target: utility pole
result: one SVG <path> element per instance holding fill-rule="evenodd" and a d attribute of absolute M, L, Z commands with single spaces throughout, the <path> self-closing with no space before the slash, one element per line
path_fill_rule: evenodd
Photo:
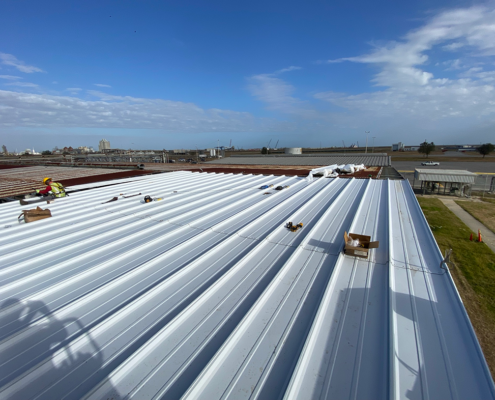
<path fill-rule="evenodd" d="M 374 153 L 374 141 L 375 137 L 371 137 L 373 138 L 373 142 L 372 153 Z"/>
<path fill-rule="evenodd" d="M 371 131 L 365 131 L 366 135 L 366 146 L 365 153 L 367 153 L 368 137 L 368 136 L 370 132 Z"/>

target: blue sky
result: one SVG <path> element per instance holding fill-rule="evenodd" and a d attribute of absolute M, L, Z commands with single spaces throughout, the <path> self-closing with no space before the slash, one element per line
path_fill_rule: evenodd
<path fill-rule="evenodd" d="M 160 2 L 156 1 L 87 1 L 83 2 L 3 0 L 0 4 L 0 139 L 10 149 L 32 147 L 40 149 L 62 146 L 96 145 L 99 139 L 105 137 L 116 147 L 151 148 L 208 147 L 230 143 L 244 148 L 265 146 L 271 138 L 281 146 L 330 146 L 365 142 L 365 131 L 370 131 L 376 144 L 385 145 L 398 141 L 414 145 L 425 139 L 441 144 L 495 142 L 495 6 L 491 3 L 431 1 L 403 2 L 383 1 L 379 2 L 357 1 L 341 4 L 319 1 L 207 1 Z"/>

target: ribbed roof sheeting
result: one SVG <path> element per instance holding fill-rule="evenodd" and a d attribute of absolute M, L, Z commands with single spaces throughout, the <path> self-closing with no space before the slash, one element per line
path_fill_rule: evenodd
<path fill-rule="evenodd" d="M 122 172 L 122 170 L 115 169 L 93 168 L 52 167 L 40 166 L 30 166 L 32 167 L 14 168 L 0 169 L 0 197 L 12 196 L 21 193 L 33 192 L 33 188 L 40 188 L 44 187 L 41 180 L 45 177 L 52 177 L 55 181 L 84 177 L 88 177 L 98 175 L 105 175 Z"/>
<path fill-rule="evenodd" d="M 434 169 L 415 169 L 415 178 L 421 181 L 444 182 L 461 183 L 474 184 L 477 174 L 464 170 L 456 170 Z"/>
<path fill-rule="evenodd" d="M 440 267 L 441 256 L 408 182 L 346 179 L 315 179 L 311 184 L 300 178 L 176 172 L 73 194 L 50 205 L 53 218 L 3 229 L 1 238 L 0 305 L 0 398 L 7 399 L 277 399 L 495 399 L 493 383 L 468 318 L 448 271 Z M 381 244 L 366 261 L 342 254 L 344 230 L 370 235 Z M 13 225 L 22 206 L 10 203 L 0 205 L 0 227 Z M 147 205 L 141 202 L 142 196 L 101 204 L 115 195 L 139 193 L 165 198 Z M 286 221 L 303 222 L 303 228 L 294 233 L 283 227 Z M 262 184 L 291 185 L 280 191 L 257 189 Z"/>
<path fill-rule="evenodd" d="M 284 165 L 319 166 L 337 164 L 363 164 L 367 166 L 391 166 L 391 158 L 385 153 L 357 154 L 350 153 L 350 154 L 331 153 L 329 154 L 307 154 L 297 155 L 283 154 L 277 155 L 257 155 L 241 156 L 243 155 L 229 157 L 222 159 L 211 161 L 206 163 L 240 165 Z"/>

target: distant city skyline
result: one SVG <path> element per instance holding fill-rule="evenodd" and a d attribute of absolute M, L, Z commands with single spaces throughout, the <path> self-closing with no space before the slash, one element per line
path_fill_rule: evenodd
<path fill-rule="evenodd" d="M 326 4 L 314 1 L 289 3 L 280 1 L 239 3 L 186 1 L 175 4 L 165 3 L 90 1 L 79 4 L 53 0 L 48 7 L 33 0 L 22 2 L 2 2 L 0 7 L 0 86 L 0 138 L 8 148 L 51 150 L 55 146 L 97 146 L 103 136 L 112 143 L 112 148 L 156 149 L 165 148 L 208 148 L 231 143 L 236 147 L 255 148 L 266 146 L 270 139 L 284 147 L 326 147 L 365 143 L 368 130 L 369 146 L 373 137 L 376 146 L 387 146 L 400 141 L 408 145 L 417 145 L 425 139 L 440 144 L 475 144 L 495 141 L 495 5 L 458 1 L 455 5 L 441 0 L 400 3 L 358 1 L 344 4 Z"/>

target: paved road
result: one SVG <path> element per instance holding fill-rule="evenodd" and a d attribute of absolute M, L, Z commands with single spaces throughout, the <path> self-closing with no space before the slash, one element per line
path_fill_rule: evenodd
<path fill-rule="evenodd" d="M 445 162 L 441 161 L 441 156 L 436 159 L 432 156 L 431 161 L 436 161 L 440 162 L 440 166 L 430 167 L 421 166 L 421 161 L 393 161 L 391 165 L 399 171 L 412 172 L 417 168 L 438 169 L 448 169 L 467 170 L 471 172 L 478 173 L 487 174 L 495 174 L 495 162 L 484 162 L 480 161 L 470 162 L 464 162 L 460 161 L 456 162 Z"/>
<path fill-rule="evenodd" d="M 458 205 L 453 199 L 438 198 L 448 208 L 458 217 L 477 235 L 478 229 L 480 229 L 482 236 L 483 241 L 489 246 L 491 250 L 495 253 L 495 234 L 492 232 L 480 222 L 473 217 Z"/>

